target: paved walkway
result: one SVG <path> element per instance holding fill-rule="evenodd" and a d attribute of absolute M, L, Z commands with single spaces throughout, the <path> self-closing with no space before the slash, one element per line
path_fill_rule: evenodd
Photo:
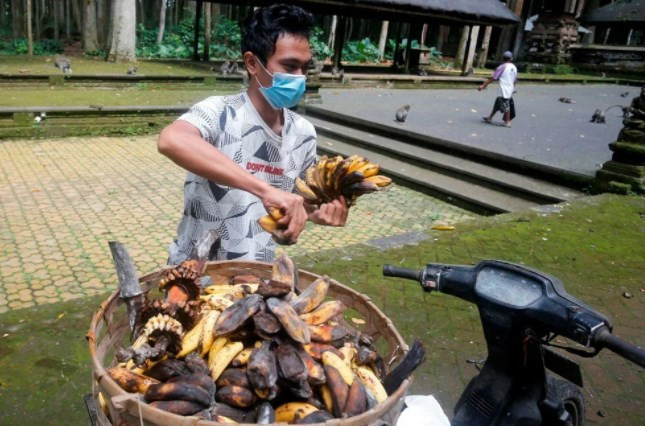
<path fill-rule="evenodd" d="M 476 83 L 471 89 L 445 90 L 355 89 L 321 89 L 323 102 L 320 106 L 334 111 L 432 136 L 525 160 L 590 176 L 612 156 L 607 144 L 615 140 L 623 124 L 619 107 L 607 112 L 607 125 L 589 123 L 595 108 L 605 109 L 616 104 L 629 105 L 632 98 L 638 95 L 639 89 L 634 87 L 611 85 L 523 85 L 520 81 L 515 98 L 517 116 L 511 129 L 488 125 L 482 121 L 482 116 L 487 116 L 490 112 L 496 96 L 496 85 L 491 85 L 486 91 L 478 92 Z M 412 105 L 406 123 L 401 126 L 394 122 L 394 111 L 404 104 Z M 576 104 L 566 104 L 558 102 L 559 97 L 568 97 L 575 100 Z M 499 112 L 493 120 L 502 123 Z M 624 98 L 619 95 L 624 92 L 629 92 L 629 96 Z"/>
<path fill-rule="evenodd" d="M 42 140 L 11 140 L 0 143 L 0 282 L 0 312 L 98 294 L 115 289 L 116 277 L 107 242 L 116 238 L 127 245 L 140 273 L 149 272 L 164 265 L 168 245 L 173 238 L 182 207 L 182 187 L 184 172 L 156 151 L 156 136 L 134 138 L 73 138 Z M 453 223 L 473 217 L 471 213 L 406 188 L 394 186 L 389 190 L 361 198 L 351 212 L 348 225 L 343 229 L 308 225 L 298 245 L 288 248 L 291 255 L 311 253 L 412 231 L 419 231 L 436 222 Z"/>

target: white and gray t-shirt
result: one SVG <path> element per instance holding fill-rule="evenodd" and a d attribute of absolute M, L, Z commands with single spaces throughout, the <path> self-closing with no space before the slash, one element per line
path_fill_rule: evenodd
<path fill-rule="evenodd" d="M 261 118 L 245 92 L 235 95 L 210 97 L 198 103 L 179 118 L 197 127 L 203 138 L 243 168 L 274 187 L 287 192 L 293 192 L 296 177 L 303 176 L 307 168 L 315 162 L 316 148 L 316 134 L 313 125 L 292 111 L 284 109 L 284 123 L 282 136 L 277 136 Z M 211 260 L 224 260 L 241 259 L 271 262 L 274 256 L 275 244 L 270 235 L 259 226 L 257 220 L 267 213 L 260 199 L 248 192 L 219 184 L 188 172 L 184 185 L 184 212 L 177 230 L 177 238 L 169 247 L 169 264 L 176 264 L 195 256 L 195 244 L 205 230 L 216 229 L 221 237 L 220 244 L 211 250 Z"/>

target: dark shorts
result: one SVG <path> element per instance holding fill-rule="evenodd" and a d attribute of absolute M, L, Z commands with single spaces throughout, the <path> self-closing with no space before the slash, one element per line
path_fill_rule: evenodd
<path fill-rule="evenodd" d="M 515 116 L 515 111 L 514 102 L 512 98 L 506 99 L 502 97 L 497 97 L 494 106 L 494 112 L 500 111 L 503 114 L 510 111 L 511 118 L 510 116 L 511 121 Z"/>

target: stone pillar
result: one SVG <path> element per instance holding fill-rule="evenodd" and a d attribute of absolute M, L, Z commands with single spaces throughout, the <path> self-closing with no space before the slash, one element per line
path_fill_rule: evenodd
<path fill-rule="evenodd" d="M 639 97 L 634 98 L 630 107 L 630 116 L 623 120 L 624 127 L 620 132 L 616 141 L 608 145 L 613 152 L 612 159 L 604 164 L 602 168 L 596 174 L 596 189 L 602 192 L 616 192 L 625 194 L 632 193 L 645 194 L 645 86 L 643 86 Z"/>

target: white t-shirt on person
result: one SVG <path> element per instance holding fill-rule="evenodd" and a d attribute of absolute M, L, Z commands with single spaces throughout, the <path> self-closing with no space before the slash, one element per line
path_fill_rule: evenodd
<path fill-rule="evenodd" d="M 497 96 L 505 99 L 509 99 L 513 96 L 514 88 L 517 78 L 517 69 L 515 65 L 509 62 L 510 63 L 504 63 L 497 67 L 493 74 L 492 78 L 498 82 Z"/>
<path fill-rule="evenodd" d="M 203 138 L 244 169 L 277 188 L 287 192 L 293 192 L 296 177 L 303 177 L 307 168 L 316 161 L 316 134 L 313 125 L 292 111 L 284 109 L 284 124 L 281 137 L 277 135 L 262 119 L 245 92 L 234 95 L 210 97 L 198 103 L 179 118 L 195 126 L 200 131 Z M 215 183 L 187 171 L 184 187 L 184 209 L 175 240 L 169 247 L 169 264 L 176 264 L 195 256 L 195 244 L 206 230 L 216 229 L 221 238 L 217 253 L 211 252 L 211 260 L 226 260 L 239 259 L 269 262 L 273 260 L 276 245 L 269 234 L 260 227 L 256 221 L 267 213 L 260 199 L 248 192 Z"/>

